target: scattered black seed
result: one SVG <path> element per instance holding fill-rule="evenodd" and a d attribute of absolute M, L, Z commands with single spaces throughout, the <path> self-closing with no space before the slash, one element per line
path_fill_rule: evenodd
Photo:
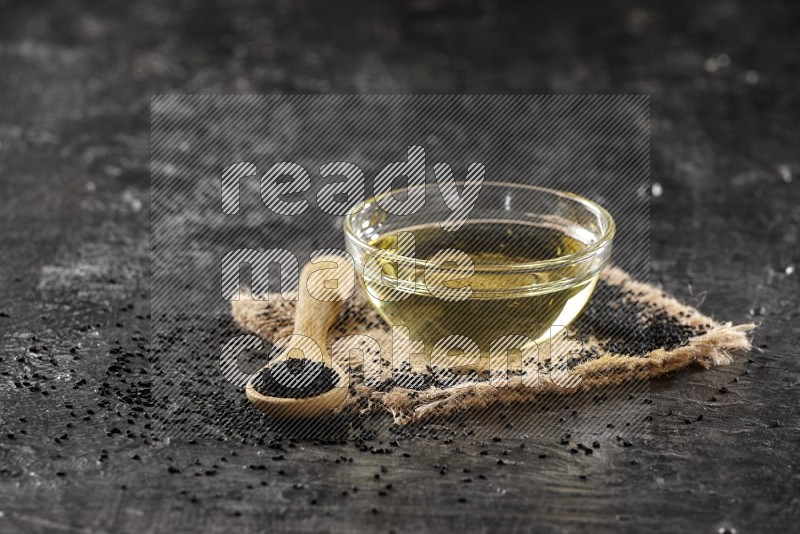
<path fill-rule="evenodd" d="M 426 390 L 433 385 L 434 378 L 434 374 L 418 373 L 408 373 L 394 372 L 391 377 L 380 382 L 375 388 L 380 391 L 388 391 L 396 387 L 420 391 Z"/>
<path fill-rule="evenodd" d="M 573 325 L 579 336 L 592 335 L 609 339 L 604 345 L 604 349 L 614 353 L 632 356 L 643 355 L 659 348 L 670 350 L 688 343 L 691 337 L 702 333 L 706 330 L 683 324 L 676 318 L 661 310 L 653 311 L 639 301 L 633 300 L 631 294 L 624 291 L 618 286 L 609 284 L 601 280 L 597 285 L 591 300 Z M 576 360 L 575 364 L 582 363 Z"/>
<path fill-rule="evenodd" d="M 337 385 L 338 377 L 335 371 L 320 362 L 291 358 L 277 363 L 259 373 L 253 380 L 253 386 L 255 390 L 265 396 L 281 398 L 303 398 L 317 396 L 332 390 Z"/>
<path fill-rule="evenodd" d="M 120 347 L 116 347 L 112 349 L 111 353 L 118 356 L 113 365 L 109 366 L 110 374 L 109 383 L 105 382 L 98 388 L 103 396 L 112 400 L 114 404 L 109 405 L 105 403 L 98 405 L 97 410 L 99 414 L 94 419 L 98 421 L 108 421 L 108 416 L 114 414 L 114 408 L 110 407 L 116 405 L 116 401 L 120 400 L 130 408 L 120 410 L 126 415 L 123 417 L 119 410 L 115 413 L 120 417 L 127 420 L 128 424 L 133 426 L 141 420 L 136 417 L 132 419 L 128 417 L 127 409 L 134 411 L 144 410 L 143 406 L 149 403 L 149 407 L 153 406 L 153 398 L 150 392 L 150 386 L 149 382 L 140 384 L 138 381 L 139 376 L 134 376 L 132 380 L 130 376 L 141 372 L 146 374 L 144 369 L 137 369 L 126 360 L 132 357 L 132 353 L 128 353 Z M 428 375 L 422 374 L 417 374 L 404 379 L 408 381 L 396 380 L 393 386 L 398 387 L 406 387 L 410 389 L 426 389 L 430 384 L 431 379 Z M 281 443 L 279 439 L 276 443 L 269 443 L 268 447 L 285 452 L 287 447 L 292 449 L 295 445 L 292 443 Z M 313 383 L 303 387 L 310 389 L 311 393 L 304 392 L 296 395 L 276 395 L 292 398 L 314 395 L 320 393 L 313 391 Z M 246 434 L 246 438 L 243 438 L 243 442 L 257 443 L 260 438 L 263 445 L 265 440 L 251 434 Z M 374 454 L 384 454 L 382 447 L 372 447 L 365 443 L 366 447 L 365 451 L 368 451 Z M 46 348 L 41 345 L 41 341 L 37 341 L 35 348 L 37 352 L 46 352 Z M 591 449 L 578 443 L 578 450 L 582 450 L 587 454 L 592 454 Z M 182 471 L 176 467 L 171 466 L 167 469 L 171 473 L 179 473 Z M 442 443 L 449 444 L 453 442 L 453 437 L 443 437 Z M 622 344 L 628 343 L 632 347 L 636 348 L 632 340 L 627 339 L 618 342 Z M 205 472 L 206 476 L 212 476 L 216 474 L 216 469 L 210 469 Z M 109 435 L 123 433 L 117 428 L 113 428 L 109 431 Z M 258 470 L 262 470 L 267 469 L 263 464 L 258 466 L 249 466 Z M 274 460 L 283 459 L 283 454 L 277 454 L 271 458 Z M 391 441 L 388 446 L 395 447 L 399 447 L 398 441 Z M 130 458 L 134 460 L 140 460 L 139 454 L 135 454 Z M 462 480 L 465 483 L 472 482 L 472 478 L 467 477 Z M 78 348 L 74 347 L 69 351 L 74 354 L 78 352 Z M 180 382 L 176 380 L 176 389 L 179 384 L 185 388 L 185 383 Z M 626 439 L 622 444 L 627 447 L 632 446 Z M 196 414 L 187 411 L 183 416 L 192 416 Z M 485 475 L 478 475 L 477 479 L 486 480 Z M 197 497 L 192 495 L 191 502 L 198 502 Z M 42 358 L 31 357 L 28 359 L 37 359 L 37 361 L 46 361 Z M 599 448 L 599 442 L 592 443 L 592 447 Z M 775 421 L 771 424 L 775 427 L 780 426 L 779 422 Z M 496 436 L 492 441 L 499 442 L 503 440 Z M 230 457 L 236 457 L 237 453 L 231 450 Z M 78 383 L 82 385 L 86 385 L 86 380 L 82 379 Z M 547 454 L 539 454 L 539 458 L 547 458 Z M 496 461 L 500 466 L 505 463 L 500 459 Z M 346 497 L 350 493 L 343 490 L 342 495 Z M 406 453 L 402 453 L 404 457 L 408 458 L 412 455 Z M 466 498 L 459 498 L 459 502 L 466 502 Z M 99 387 L 94 382 L 89 388 Z M 13 439 L 14 433 L 8 433 L 9 438 Z M 65 435 L 56 439 L 69 439 Z M 508 455 L 509 451 L 504 449 L 503 455 Z M 262 486 L 268 485 L 266 481 L 261 481 Z M 446 473 L 448 468 L 445 466 L 441 469 Z M 392 484 L 387 484 L 385 489 L 390 489 Z M 310 503 L 315 504 L 318 502 L 314 498 Z M 108 458 L 108 454 L 104 454 L 101 459 Z M 353 487 L 352 491 L 357 492 L 359 488 Z M 506 427 L 511 429 L 511 423 L 507 423 Z M 95 414 L 95 411 L 88 411 L 87 414 Z M 464 468 L 464 473 L 469 473 L 469 469 Z M 377 508 L 373 508 L 373 513 L 378 513 Z M 128 430 L 126 435 L 130 436 L 132 431 Z M 385 473 L 385 468 L 381 465 L 381 471 Z M 432 439 L 438 439 L 438 436 L 432 435 Z M 703 415 L 699 415 L 697 420 L 701 420 Z M 146 349 L 142 346 L 141 350 L 146 353 Z M 285 475 L 282 469 L 278 474 Z M 586 475 L 581 475 L 582 480 L 586 478 Z M 64 406 L 71 410 L 73 406 Z M 485 451 L 481 451 L 481 454 L 489 454 Z M 567 439 L 565 444 L 569 445 L 569 439 Z M 252 484 L 246 487 L 253 489 Z M 195 439 L 189 443 L 197 443 Z M 456 452 L 460 452 L 460 448 L 456 448 Z M 224 462 L 226 461 L 223 457 L 220 461 Z M 275 376 L 270 377 L 274 382 Z M 609 428 L 613 428 L 613 425 L 609 424 Z M 62 472 L 59 476 L 66 476 Z M 342 463 L 346 461 L 343 456 Z M 254 473 L 253 479 L 258 475 Z M 311 377 L 311 372 L 306 373 Z M 323 392 L 332 388 L 328 387 Z M 87 416 L 87 421 L 92 419 Z M 524 448 L 524 443 L 519 446 Z M 352 463 L 352 457 L 348 460 Z M 635 460 L 630 463 L 636 464 Z M 31 380 L 35 383 L 37 379 Z M 675 339 L 671 342 L 678 342 Z M 206 412 L 201 415 L 208 415 Z M 502 419 L 504 415 L 503 413 L 500 418 Z M 664 337 L 669 337 L 665 333 Z M 562 417 L 561 422 L 565 421 Z M 282 382 L 288 382 L 283 379 Z M 323 380 L 323 386 L 326 386 Z M 26 384 L 25 387 L 31 387 Z M 110 426 L 111 423 L 105 423 Z M 294 388 L 292 391 L 297 392 Z M 717 400 L 715 396 L 713 400 Z M 330 379 L 335 379 L 335 376 Z"/>

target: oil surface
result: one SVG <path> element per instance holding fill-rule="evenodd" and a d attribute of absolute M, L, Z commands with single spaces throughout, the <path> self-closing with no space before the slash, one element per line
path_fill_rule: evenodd
<path fill-rule="evenodd" d="M 477 343 L 482 353 L 488 353 L 491 341 L 506 335 L 523 335 L 535 341 L 549 338 L 552 326 L 567 326 L 585 305 L 597 280 L 597 274 L 580 277 L 575 265 L 568 263 L 547 269 L 512 270 L 526 263 L 564 257 L 582 251 L 588 244 L 562 229 L 529 224 L 492 221 L 471 221 L 455 232 L 446 232 L 437 224 L 407 228 L 378 237 L 369 244 L 385 251 L 397 248 L 399 232 L 408 232 L 414 235 L 416 259 L 428 259 L 440 250 L 455 249 L 466 253 L 474 263 L 475 272 L 466 279 L 445 283 L 448 288 L 471 287 L 473 292 L 468 299 L 457 301 L 446 300 L 433 295 L 425 284 L 427 275 L 431 281 L 435 273 L 419 265 L 403 267 L 388 260 L 382 266 L 384 275 L 401 282 L 390 290 L 375 273 L 365 273 L 364 282 L 373 303 L 390 325 L 408 327 L 412 339 L 424 340 L 427 351 L 441 338 L 452 335 L 467 336 Z"/>

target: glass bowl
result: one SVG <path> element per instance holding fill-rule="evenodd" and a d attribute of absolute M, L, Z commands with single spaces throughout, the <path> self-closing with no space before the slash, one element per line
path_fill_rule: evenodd
<path fill-rule="evenodd" d="M 454 346 L 453 336 L 470 338 L 459 347 L 472 347 L 484 354 L 506 336 L 522 336 L 532 344 L 548 339 L 558 326 L 565 328 L 578 316 L 592 294 L 600 272 L 609 263 L 615 227 L 611 214 L 594 202 L 570 193 L 519 184 L 484 181 L 471 212 L 455 231 L 453 215 L 436 183 L 415 186 L 367 200 L 344 219 L 345 247 L 354 260 L 359 278 L 373 305 L 390 326 L 406 326 L 412 340 L 423 340 L 428 351 L 437 346 Z M 424 206 L 412 214 L 389 213 L 381 206 L 389 194 L 398 202 L 424 193 Z"/>

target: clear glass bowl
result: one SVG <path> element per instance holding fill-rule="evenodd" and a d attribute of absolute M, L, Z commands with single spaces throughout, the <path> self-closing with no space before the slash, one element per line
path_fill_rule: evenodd
<path fill-rule="evenodd" d="M 598 204 L 574 194 L 521 184 L 484 182 L 473 208 L 464 223 L 456 231 L 445 231 L 441 223 L 451 218 L 452 213 L 435 183 L 394 192 L 395 200 L 424 189 L 425 206 L 415 213 L 403 215 L 389 213 L 380 206 L 382 197 L 373 197 L 344 219 L 344 230 L 347 250 L 354 260 L 357 272 L 372 304 L 391 326 L 407 326 L 412 340 L 424 340 L 427 350 L 451 335 L 469 337 L 485 355 L 492 343 L 505 336 L 524 336 L 534 343 L 549 338 L 555 327 L 566 327 L 576 318 L 591 296 L 600 272 L 609 262 L 615 227 L 611 215 Z"/>

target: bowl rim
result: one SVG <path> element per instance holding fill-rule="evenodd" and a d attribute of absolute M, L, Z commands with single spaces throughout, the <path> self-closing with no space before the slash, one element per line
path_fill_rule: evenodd
<path fill-rule="evenodd" d="M 491 181 L 484 181 L 481 186 L 501 187 L 532 190 L 541 192 L 574 201 L 582 205 L 598 216 L 598 218 L 606 223 L 606 228 L 604 232 L 595 242 L 577 252 L 555 258 L 522 263 L 508 263 L 502 264 L 474 263 L 475 272 L 480 272 L 500 270 L 517 272 L 524 271 L 539 270 L 579 262 L 592 256 L 612 242 L 616 232 L 615 221 L 609 212 L 599 204 L 585 197 L 570 192 L 532 185 L 511 182 Z M 370 254 L 380 251 L 384 252 L 389 260 L 396 259 L 405 263 L 413 263 L 417 266 L 427 268 L 431 262 L 425 259 L 420 259 L 388 252 L 384 249 L 372 246 L 357 235 L 353 226 L 354 219 L 363 211 L 366 206 L 394 193 L 416 189 L 438 188 L 436 183 L 425 182 L 424 184 L 391 190 L 381 194 L 372 196 L 360 203 L 344 217 L 343 226 L 345 237 L 354 241 L 360 249 L 363 249 Z M 463 186 L 465 181 L 456 181 L 456 185 Z"/>

